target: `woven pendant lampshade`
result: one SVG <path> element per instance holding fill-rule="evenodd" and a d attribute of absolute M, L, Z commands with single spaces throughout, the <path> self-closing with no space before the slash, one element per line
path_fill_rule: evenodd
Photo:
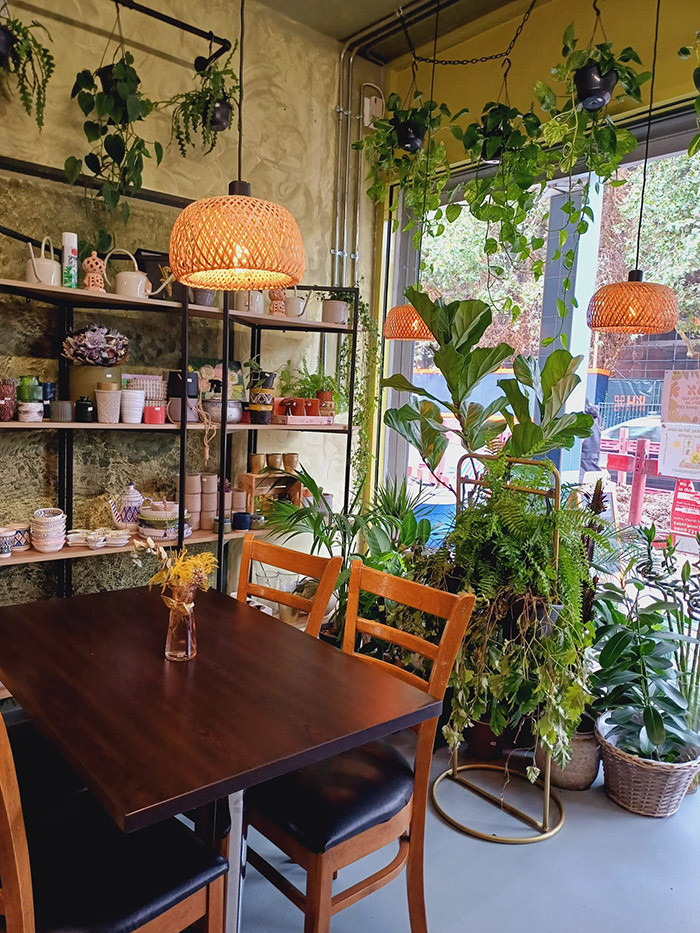
<path fill-rule="evenodd" d="M 629 281 L 610 284 L 599 288 L 592 297 L 588 307 L 587 318 L 589 327 L 594 331 L 632 334 L 662 334 L 673 330 L 678 320 L 679 311 L 678 300 L 672 289 L 664 285 L 643 282 L 640 270 L 632 270 Z"/>
<path fill-rule="evenodd" d="M 389 340 L 420 341 L 435 342 L 435 337 L 412 305 L 407 304 L 393 307 L 388 313 L 384 325 L 384 337 Z"/>
<path fill-rule="evenodd" d="M 280 205 L 244 194 L 233 193 L 227 196 L 204 199 L 188 205 L 176 219 L 170 238 L 170 265 L 177 280 L 187 286 L 215 290 L 236 290 L 284 288 L 298 284 L 304 275 L 305 257 L 300 231 L 292 215 Z M 242 184 L 234 183 L 234 191 Z"/>

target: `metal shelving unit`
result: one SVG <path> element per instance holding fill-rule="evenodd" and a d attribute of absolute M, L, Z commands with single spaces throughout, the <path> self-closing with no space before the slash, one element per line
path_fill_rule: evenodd
<path fill-rule="evenodd" d="M 348 395 L 348 425 L 270 425 L 230 424 L 226 422 L 227 406 L 223 405 L 218 430 L 221 436 L 218 472 L 219 478 L 219 515 L 224 513 L 225 480 L 231 476 L 231 437 L 242 431 L 248 439 L 248 453 L 257 451 L 257 432 L 293 431 L 303 433 L 345 434 L 347 439 L 344 491 L 345 505 L 349 501 L 356 348 L 359 290 L 328 286 L 297 286 L 301 290 L 353 296 L 352 324 L 348 326 L 329 323 L 231 311 L 229 293 L 224 293 L 222 309 L 189 304 L 186 296 L 181 304 L 157 299 L 129 299 L 119 296 L 0 278 L 0 293 L 54 306 L 59 313 L 61 330 L 65 334 L 73 328 L 73 310 L 118 311 L 124 310 L 180 315 L 182 376 L 182 408 L 186 408 L 186 376 L 189 364 L 189 320 L 196 317 L 219 321 L 221 325 L 221 360 L 230 362 L 233 349 L 231 324 L 241 324 L 251 329 L 251 357 L 260 362 L 262 351 L 262 334 L 266 331 L 291 331 L 339 335 L 340 339 L 352 340 Z M 184 422 L 160 425 L 40 422 L 34 423 L 0 422 L 0 430 L 56 430 L 58 435 L 58 505 L 65 511 L 69 529 L 73 523 L 73 452 L 75 431 L 92 430 L 121 430 L 167 432 L 179 435 L 179 517 L 177 547 L 182 547 L 184 541 L 186 449 L 188 431 L 202 431 L 204 427 L 200 422 Z M 3 562 L 3 566 L 60 560 L 58 596 L 66 596 L 72 593 L 72 560 L 79 558 L 95 557 L 132 550 L 132 544 L 122 548 L 67 548 L 49 555 L 34 551 L 21 553 Z M 218 563 L 217 588 L 225 592 L 227 575 L 226 544 L 243 537 L 243 532 L 224 532 L 223 521 L 218 533 L 196 532 L 186 539 L 188 543 L 216 542 Z M 70 362 L 61 356 L 59 360 L 58 397 L 67 397 Z M 226 399 L 228 390 L 228 365 L 222 367 L 222 396 Z"/>

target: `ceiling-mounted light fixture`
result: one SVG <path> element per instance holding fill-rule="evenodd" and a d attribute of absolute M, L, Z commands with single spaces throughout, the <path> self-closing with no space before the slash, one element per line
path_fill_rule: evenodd
<path fill-rule="evenodd" d="M 305 267 L 305 255 L 300 231 L 292 215 L 283 206 L 261 199 L 252 197 L 250 184 L 241 180 L 243 79 L 244 15 L 245 0 L 240 1 L 240 75 L 238 109 L 238 179 L 229 185 L 229 195 L 198 200 L 187 206 L 176 219 L 170 238 L 170 264 L 176 279 L 186 286 L 226 291 L 291 287 L 301 282 Z"/>
<path fill-rule="evenodd" d="M 636 251 L 636 266 L 629 274 L 628 281 L 615 283 L 599 288 L 592 297 L 588 307 L 587 320 L 589 327 L 595 331 L 629 334 L 657 334 L 671 332 L 677 323 L 679 310 L 677 297 L 671 288 L 662 284 L 643 282 L 643 273 L 639 266 L 641 236 L 645 196 L 656 70 L 661 0 L 657 0 L 656 17 L 649 110 L 648 114 Z"/>

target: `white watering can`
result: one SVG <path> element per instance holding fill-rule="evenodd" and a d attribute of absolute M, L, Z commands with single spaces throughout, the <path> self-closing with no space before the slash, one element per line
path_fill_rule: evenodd
<path fill-rule="evenodd" d="M 138 269 L 138 265 L 135 258 L 128 250 L 121 248 L 115 248 L 110 251 L 105 258 L 105 269 L 104 278 L 107 283 L 111 284 L 106 272 L 106 266 L 111 256 L 118 253 L 125 255 L 131 259 L 134 265 L 133 270 L 127 270 L 116 273 L 116 279 L 115 290 L 116 294 L 132 298 L 142 298 L 155 297 L 174 279 L 173 273 L 163 282 L 157 290 L 153 291 L 151 283 L 146 273 Z"/>
<path fill-rule="evenodd" d="M 60 286 L 62 278 L 60 262 L 55 258 L 53 245 L 50 236 L 45 236 L 42 241 L 40 258 L 36 258 L 31 243 L 27 243 L 30 257 L 26 264 L 25 280 L 29 283 L 41 283 L 53 286 Z M 50 250 L 50 258 L 44 254 L 48 243 Z"/>

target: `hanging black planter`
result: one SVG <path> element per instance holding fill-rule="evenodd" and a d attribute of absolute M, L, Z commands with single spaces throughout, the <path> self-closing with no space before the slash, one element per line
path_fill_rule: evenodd
<path fill-rule="evenodd" d="M 618 72 L 613 68 L 603 75 L 598 62 L 589 61 L 585 66 L 576 70 L 574 74 L 574 83 L 576 88 L 578 99 L 584 109 L 590 112 L 596 112 L 610 102 L 614 88 L 618 80 Z"/>
<path fill-rule="evenodd" d="M 210 128 L 216 132 L 222 132 L 228 130 L 230 124 L 231 112 L 231 104 L 227 101 L 223 99 L 215 102 L 213 107 L 210 123 Z"/>
<path fill-rule="evenodd" d="M 398 147 L 410 153 L 418 152 L 422 148 L 425 131 L 422 127 L 418 127 L 410 121 L 392 121 L 394 128 L 396 132 Z"/>
<path fill-rule="evenodd" d="M 8 60 L 13 45 L 15 40 L 12 32 L 5 26 L 0 26 L 0 67 L 4 67 Z"/>

